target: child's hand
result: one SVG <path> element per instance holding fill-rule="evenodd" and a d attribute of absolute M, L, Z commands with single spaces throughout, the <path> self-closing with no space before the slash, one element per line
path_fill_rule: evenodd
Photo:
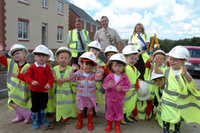
<path fill-rule="evenodd" d="M 147 121 L 149 118 L 150 117 L 146 115 L 145 117 L 146 123 Z"/>
<path fill-rule="evenodd" d="M 112 88 L 114 86 L 113 83 L 115 81 L 111 80 L 108 82 L 108 88 Z"/>
<path fill-rule="evenodd" d="M 77 64 L 73 63 L 71 69 L 72 70 L 74 71 L 79 69 L 79 66 Z"/>
<path fill-rule="evenodd" d="M 150 54 L 149 59 L 150 62 L 152 62 L 153 58 L 152 54 Z"/>
<path fill-rule="evenodd" d="M 159 62 L 160 56 L 159 55 L 155 57 L 154 61 L 157 65 Z"/>
<path fill-rule="evenodd" d="M 137 116 L 136 115 L 134 119 L 138 122 L 139 122 L 139 117 Z"/>
<path fill-rule="evenodd" d="M 117 92 L 120 92 L 121 90 L 121 86 L 117 86 L 116 88 Z"/>
<path fill-rule="evenodd" d="M 56 78 L 54 79 L 55 81 L 58 85 L 62 85 L 63 81 L 62 79 L 58 79 Z"/>
<path fill-rule="evenodd" d="M 187 67 L 185 66 L 184 65 L 182 69 L 182 73 L 184 76 L 187 72 Z"/>
<path fill-rule="evenodd" d="M 12 73 L 11 76 L 17 78 L 17 77 L 19 73 L 19 71 L 17 69 L 17 73 Z"/>
<path fill-rule="evenodd" d="M 102 67 L 98 65 L 94 67 L 95 71 L 99 71 L 101 68 Z"/>
<path fill-rule="evenodd" d="M 43 87 L 46 89 L 50 89 L 50 85 L 48 84 L 47 84 Z"/>
<path fill-rule="evenodd" d="M 33 86 L 38 85 L 40 84 L 36 81 L 33 81 L 32 84 Z"/>

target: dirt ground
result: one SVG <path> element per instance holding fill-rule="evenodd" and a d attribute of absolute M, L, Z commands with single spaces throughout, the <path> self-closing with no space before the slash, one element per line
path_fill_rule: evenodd
<path fill-rule="evenodd" d="M 98 107 L 99 111 L 98 112 L 98 118 L 93 118 L 94 131 L 88 131 L 87 128 L 87 118 L 83 120 L 84 125 L 82 129 L 80 130 L 76 130 L 75 127 L 77 123 L 77 118 L 75 119 L 71 118 L 65 123 L 60 122 L 56 123 L 53 118 L 54 114 L 50 117 L 47 117 L 46 120 L 50 122 L 51 126 L 47 128 L 43 126 L 40 125 L 40 128 L 37 130 L 32 129 L 32 120 L 31 118 L 28 124 L 24 124 L 23 121 L 15 124 L 11 123 L 11 120 L 16 117 L 16 114 L 12 111 L 8 109 L 7 104 L 7 98 L 3 98 L 5 99 L 0 99 L 0 133 L 52 133 L 103 133 L 105 128 L 106 128 L 107 122 L 105 118 L 105 111 L 104 107 Z M 121 127 L 122 133 L 133 133 L 131 132 L 138 133 L 161 133 L 164 131 L 163 130 L 158 124 L 155 120 L 154 116 L 153 118 L 147 122 L 143 121 L 131 123 L 127 123 L 127 125 L 121 125 Z M 199 133 L 200 131 L 200 125 L 195 123 L 186 124 L 185 122 L 182 122 L 181 133 Z M 196 87 L 196 88 L 200 89 L 200 79 L 195 79 Z M 113 123 L 113 127 L 110 133 L 114 133 L 115 132 L 114 125 Z"/>

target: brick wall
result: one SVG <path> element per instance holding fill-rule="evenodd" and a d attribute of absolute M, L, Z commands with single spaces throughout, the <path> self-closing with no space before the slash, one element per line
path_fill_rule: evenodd
<path fill-rule="evenodd" d="M 5 21 L 6 17 L 5 16 L 6 9 L 5 11 L 5 4 L 6 6 L 5 0 L 0 0 L 0 43 L 2 43 L 4 47 L 4 51 L 6 46 L 5 41 L 6 40 L 5 33 L 6 35 L 5 26 L 6 26 Z"/>

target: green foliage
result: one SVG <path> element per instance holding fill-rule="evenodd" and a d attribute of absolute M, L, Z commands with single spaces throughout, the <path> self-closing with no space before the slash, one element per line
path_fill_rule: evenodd
<path fill-rule="evenodd" d="M 167 53 L 174 47 L 178 45 L 187 46 L 200 46 L 200 37 L 194 37 L 190 39 L 186 38 L 181 40 L 177 40 L 163 39 L 165 40 L 158 39 L 158 43 L 159 43 L 161 49 Z M 152 41 L 152 38 L 151 39 Z"/>

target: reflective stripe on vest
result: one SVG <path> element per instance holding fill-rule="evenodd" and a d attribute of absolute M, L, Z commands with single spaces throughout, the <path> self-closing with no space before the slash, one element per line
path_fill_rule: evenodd
<path fill-rule="evenodd" d="M 134 96 L 136 95 L 136 91 L 133 91 L 131 95 L 131 96 L 124 98 L 124 102 L 129 100 Z M 131 86 L 131 88 L 132 88 L 132 87 Z"/>
<path fill-rule="evenodd" d="M 189 90 L 188 95 L 186 95 L 180 94 L 179 98 L 185 99 L 189 97 L 191 94 L 192 96 L 192 94 Z M 200 100 L 200 96 L 196 96 L 194 97 L 198 100 Z"/>
<path fill-rule="evenodd" d="M 54 96 L 48 96 L 48 100 L 53 99 L 54 99 Z"/>
<path fill-rule="evenodd" d="M 101 66 L 103 62 L 103 61 L 100 60 L 98 64 L 98 66 Z"/>
<path fill-rule="evenodd" d="M 56 101 L 56 105 L 71 104 L 74 104 L 75 102 L 75 100 L 72 101 Z"/>
<path fill-rule="evenodd" d="M 27 89 L 23 86 L 20 84 L 18 84 L 12 81 L 11 78 L 11 77 L 13 70 L 14 63 L 15 63 L 13 59 L 12 59 L 10 64 L 9 67 L 9 71 L 7 77 L 7 82 L 14 87 L 16 87 L 20 89 L 20 91 L 26 93 L 26 92 L 30 92 L 30 91 L 27 87 Z M 22 73 L 24 74 L 27 70 Z M 9 90 L 10 92 L 10 89 Z"/>
<path fill-rule="evenodd" d="M 11 96 L 10 94 L 10 98 L 14 98 L 22 102 L 26 103 L 30 98 L 24 99 L 16 95 L 12 94 Z"/>
<path fill-rule="evenodd" d="M 133 45 L 137 45 L 137 43 L 132 43 L 132 41 L 133 35 L 131 35 L 130 39 L 131 41 L 132 46 Z M 147 39 L 147 35 L 145 33 L 145 42 Z"/>
<path fill-rule="evenodd" d="M 169 105 L 167 106 L 175 107 L 176 109 L 177 105 L 177 104 L 170 102 L 166 100 L 162 99 L 162 104 Z"/>

